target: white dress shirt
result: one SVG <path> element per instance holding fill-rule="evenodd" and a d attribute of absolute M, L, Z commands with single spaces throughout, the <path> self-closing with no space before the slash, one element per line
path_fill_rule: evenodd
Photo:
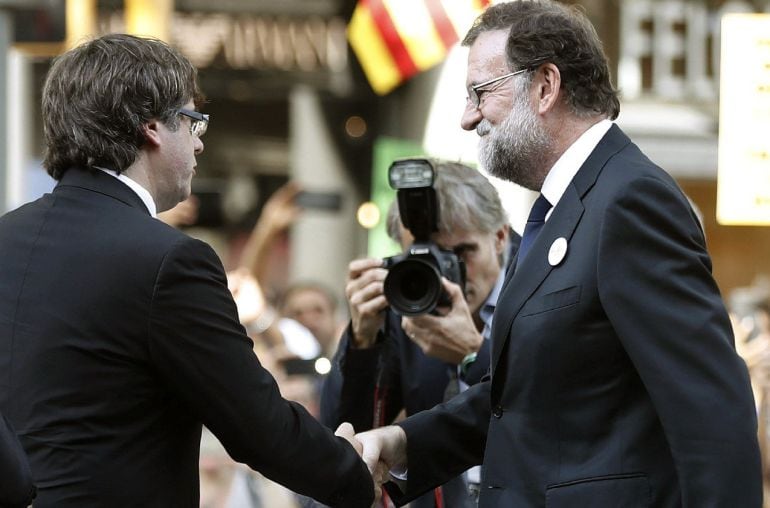
<path fill-rule="evenodd" d="M 551 205 L 551 209 L 546 215 L 546 222 L 577 172 L 613 124 L 609 119 L 603 119 L 591 127 L 578 138 L 560 157 L 548 173 L 542 186 L 541 193 Z"/>
<path fill-rule="evenodd" d="M 145 205 L 153 218 L 157 218 L 157 207 L 149 191 L 132 179 L 123 174 L 119 174 L 113 170 L 101 167 L 93 166 L 97 169 L 119 180 L 128 186 L 132 190 L 135 192 Z"/>

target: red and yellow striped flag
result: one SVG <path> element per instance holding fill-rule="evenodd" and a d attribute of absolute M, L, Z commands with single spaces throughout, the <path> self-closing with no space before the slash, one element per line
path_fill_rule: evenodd
<path fill-rule="evenodd" d="M 479 13 L 490 4 L 492 0 L 359 0 L 348 27 L 348 39 L 374 91 L 384 96 L 406 79 L 439 63 L 445 58 L 449 50 L 465 32 Z"/>

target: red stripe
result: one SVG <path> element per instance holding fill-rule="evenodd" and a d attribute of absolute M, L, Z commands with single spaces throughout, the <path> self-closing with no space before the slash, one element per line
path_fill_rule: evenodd
<path fill-rule="evenodd" d="M 426 6 L 433 20 L 436 30 L 440 37 L 447 51 L 459 40 L 458 36 L 451 21 L 446 12 L 440 0 L 424 0 Z"/>
<path fill-rule="evenodd" d="M 434 499 L 436 508 L 444 508 L 443 492 L 441 487 L 436 487 L 434 490 Z"/>
<path fill-rule="evenodd" d="M 411 57 L 398 32 L 391 18 L 384 5 L 382 0 L 361 0 L 361 5 L 368 5 L 373 20 L 378 28 L 383 39 L 401 74 L 402 78 L 407 78 L 416 74 L 418 69 Z"/>
<path fill-rule="evenodd" d="M 373 428 L 381 427 L 385 425 L 385 412 L 384 410 L 386 389 L 381 390 L 379 383 L 375 385 L 374 400 L 373 423 Z"/>

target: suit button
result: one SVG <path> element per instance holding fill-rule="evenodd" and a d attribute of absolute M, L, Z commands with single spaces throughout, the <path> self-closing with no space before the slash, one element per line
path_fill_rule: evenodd
<path fill-rule="evenodd" d="M 503 408 L 499 405 L 493 409 L 492 414 L 496 419 L 500 419 L 502 416 L 503 412 Z"/>

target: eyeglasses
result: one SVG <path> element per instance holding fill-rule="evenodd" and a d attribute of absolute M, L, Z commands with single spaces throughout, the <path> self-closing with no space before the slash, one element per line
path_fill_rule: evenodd
<path fill-rule="evenodd" d="M 490 87 L 486 89 L 483 88 L 516 75 L 523 73 L 531 69 L 531 66 L 523 69 L 499 76 L 478 84 L 470 86 L 468 89 L 468 95 L 467 100 L 476 108 L 480 108 L 481 94 L 484 92 L 491 91 Z"/>
<path fill-rule="evenodd" d="M 182 108 L 177 113 L 191 118 L 190 131 L 191 134 L 199 138 L 203 136 L 206 132 L 209 121 L 210 115 L 201 113 L 199 112 Z"/>

